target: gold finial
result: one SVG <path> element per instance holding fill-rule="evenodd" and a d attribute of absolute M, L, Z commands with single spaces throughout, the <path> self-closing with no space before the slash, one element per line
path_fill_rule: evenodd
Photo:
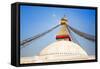
<path fill-rule="evenodd" d="M 66 14 L 65 16 L 64 14 L 64 16 L 61 20 L 61 25 L 66 24 L 67 24 Z"/>

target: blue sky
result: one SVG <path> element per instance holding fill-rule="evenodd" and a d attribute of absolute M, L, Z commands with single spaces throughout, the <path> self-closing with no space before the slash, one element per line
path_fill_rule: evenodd
<path fill-rule="evenodd" d="M 68 8 L 64 8 L 48 7 L 32 6 L 27 6 L 24 5 L 20 6 L 20 34 L 21 37 L 20 41 L 38 34 L 39 33 L 41 33 L 59 24 L 60 22 L 60 20 L 65 14 L 67 18 L 70 26 L 83 32 L 93 35 L 95 35 L 95 13 L 96 11 L 92 9 L 84 9 Z M 21 56 L 23 57 L 27 57 L 36 55 L 44 48 L 48 45 L 56 41 L 55 37 L 57 32 L 58 32 L 60 28 L 58 28 L 56 29 L 42 37 L 36 40 L 29 45 L 23 48 L 20 48 Z M 72 32 L 72 33 L 80 44 L 81 44 L 81 47 L 90 55 L 94 55 L 95 53 L 95 43 L 94 43 L 83 38 L 79 36 Z"/>

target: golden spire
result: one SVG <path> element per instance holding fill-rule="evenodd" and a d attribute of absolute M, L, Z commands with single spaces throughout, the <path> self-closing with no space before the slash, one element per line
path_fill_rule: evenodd
<path fill-rule="evenodd" d="M 65 14 L 63 18 L 62 17 L 60 22 L 61 26 L 60 31 L 57 33 L 56 38 L 57 39 L 66 39 L 71 40 L 69 34 L 68 30 L 67 29 L 68 19 L 67 21 Z"/>
<path fill-rule="evenodd" d="M 61 23 L 60 21 L 61 25 L 65 24 L 66 25 L 68 21 L 66 18 L 65 14 L 63 18 L 61 18 Z"/>

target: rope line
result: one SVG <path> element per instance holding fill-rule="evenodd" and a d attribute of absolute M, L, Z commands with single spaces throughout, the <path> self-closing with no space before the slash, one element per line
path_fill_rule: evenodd
<path fill-rule="evenodd" d="M 81 46 L 77 39 L 75 37 L 71 30 L 70 30 L 68 26 L 68 30 L 72 38 L 73 42 L 74 42 Z"/>
<path fill-rule="evenodd" d="M 56 26 L 48 30 L 47 31 L 34 36 L 21 41 L 20 46 L 22 46 L 26 45 L 30 42 L 31 42 L 36 39 L 45 35 L 55 29 L 61 25 L 56 25 Z"/>
<path fill-rule="evenodd" d="M 74 32 L 82 37 L 83 37 L 89 40 L 94 42 L 95 40 L 95 36 L 82 32 L 79 31 L 74 28 L 72 28 L 72 27 L 68 25 L 69 28 Z"/>

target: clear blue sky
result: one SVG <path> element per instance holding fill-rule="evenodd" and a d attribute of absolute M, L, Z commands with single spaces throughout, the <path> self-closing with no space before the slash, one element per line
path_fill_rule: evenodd
<path fill-rule="evenodd" d="M 41 33 L 59 24 L 61 18 L 62 18 L 65 14 L 69 22 L 69 25 L 74 28 L 86 33 L 93 35 L 95 35 L 95 13 L 96 11 L 92 9 L 91 10 L 89 9 L 82 9 L 68 8 L 64 8 L 48 7 L 32 6 L 27 6 L 24 5 L 20 6 L 20 33 L 21 39 L 20 41 L 38 34 L 39 33 Z M 23 57 L 27 57 L 37 55 L 43 48 L 52 43 L 56 41 L 55 37 L 57 32 L 59 31 L 59 28 L 58 28 L 44 36 L 39 39 L 36 40 L 28 46 L 24 47 L 25 48 L 20 48 L 21 52 L 21 56 Z M 74 33 L 73 33 L 75 37 L 78 41 L 79 42 L 80 42 L 82 48 L 90 55 L 94 55 L 95 53 L 95 43 L 94 43 L 83 38 L 79 36 Z"/>

